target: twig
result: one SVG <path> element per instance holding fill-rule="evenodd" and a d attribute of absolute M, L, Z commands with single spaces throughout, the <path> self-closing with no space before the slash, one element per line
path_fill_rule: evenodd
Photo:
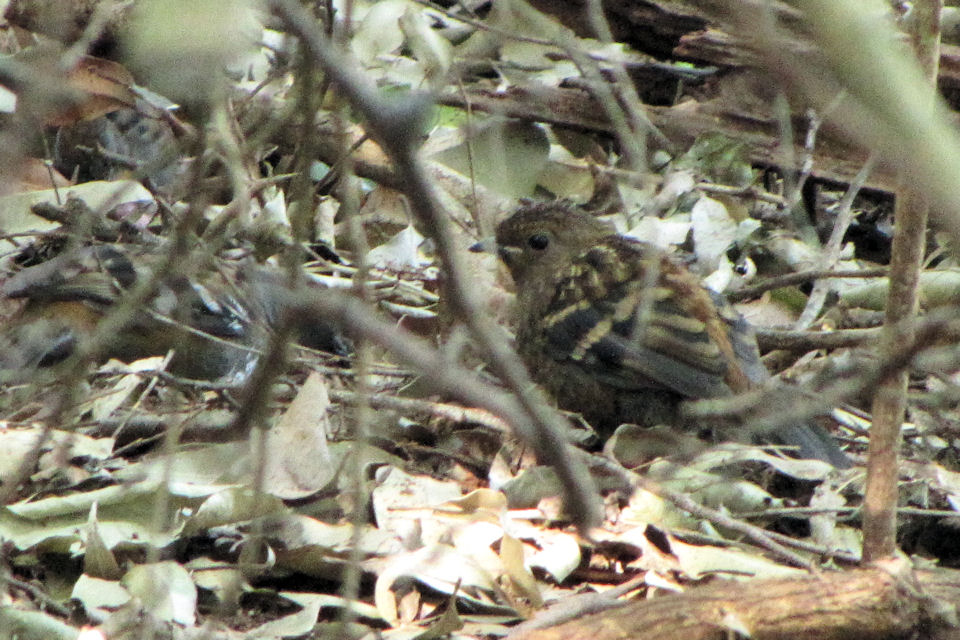
<path fill-rule="evenodd" d="M 57 602 L 52 598 L 45 594 L 43 590 L 29 583 L 13 577 L 7 570 L 3 570 L 0 574 L 0 584 L 4 585 L 6 592 L 8 588 L 20 589 L 28 593 L 33 598 L 43 605 L 42 607 L 64 618 L 69 618 L 71 614 L 70 610 Z"/>
<path fill-rule="evenodd" d="M 853 220 L 853 204 L 856 196 L 865 183 L 876 163 L 877 155 L 872 154 L 849 185 L 839 204 L 837 214 L 831 234 L 820 256 L 819 267 L 826 270 L 832 268 L 839 259 L 844 238 L 849 227 Z M 808 298 L 804 309 L 794 325 L 794 329 L 803 329 L 809 327 L 819 314 L 831 288 L 828 280 L 817 280 Z"/>
<path fill-rule="evenodd" d="M 742 196 L 752 200 L 774 204 L 781 208 L 787 207 L 787 200 L 782 196 L 767 191 L 751 184 L 743 187 L 705 182 L 698 182 L 696 187 L 699 191 L 723 195 L 729 195 Z"/>
<path fill-rule="evenodd" d="M 806 352 L 821 349 L 835 349 L 861 346 L 876 343 L 880 336 L 881 329 L 852 329 L 828 331 L 797 331 L 762 329 L 755 330 L 760 351 L 783 350 L 799 352 Z"/>
<path fill-rule="evenodd" d="M 410 398 L 404 398 L 382 394 L 373 394 L 366 397 L 364 401 L 369 403 L 372 408 L 379 410 L 383 409 L 396 411 L 406 414 L 420 414 L 433 416 L 457 423 L 475 423 L 489 428 L 499 432 L 509 432 L 509 426 L 498 416 L 488 411 L 445 403 L 433 402 Z M 345 390 L 332 389 L 327 392 L 332 400 L 353 404 L 361 399 L 357 393 Z"/>
<path fill-rule="evenodd" d="M 685 494 L 671 490 L 654 481 L 637 475 L 634 480 L 637 487 L 650 492 L 669 501 L 679 508 L 697 517 L 706 519 L 713 523 L 740 533 L 748 537 L 759 545 L 792 565 L 806 569 L 811 572 L 817 570 L 815 564 L 805 558 L 794 553 L 776 540 L 774 535 L 754 525 L 749 524 L 698 503 Z M 791 544 L 800 542 L 786 537 Z"/>
<path fill-rule="evenodd" d="M 449 230 L 449 221 L 437 207 L 434 193 L 416 149 L 429 102 L 422 97 L 413 96 L 402 100 L 386 101 L 347 58 L 334 49 L 300 5 L 290 0 L 271 0 L 270 4 L 289 30 L 297 36 L 318 65 L 325 71 L 351 105 L 366 120 L 368 131 L 392 160 L 413 212 L 433 237 L 447 273 L 447 292 L 451 307 L 466 324 L 498 376 L 513 390 L 519 403 L 502 400 L 502 394 L 491 404 L 490 397 L 459 385 L 449 385 L 449 367 L 437 371 L 438 360 L 430 360 L 432 354 L 419 349 L 409 350 L 411 340 L 394 329 L 389 332 L 368 324 L 378 343 L 392 349 L 405 348 L 407 357 L 416 356 L 417 368 L 454 397 L 500 413 L 536 452 L 540 460 L 553 466 L 563 487 L 569 510 L 583 527 L 601 521 L 600 503 L 592 480 L 583 467 L 573 459 L 563 436 L 566 426 L 564 419 L 548 405 L 542 393 L 533 384 L 518 357 L 509 346 L 503 334 L 489 320 L 472 287 L 466 285 L 467 279 L 461 251 Z M 327 311 L 352 320 L 344 324 L 354 330 L 372 320 L 369 310 L 363 313 L 352 304 L 342 300 Z M 461 379 L 461 383 L 474 384 L 474 379 Z"/>
<path fill-rule="evenodd" d="M 754 298 L 760 296 L 766 291 L 793 286 L 822 278 L 860 278 L 883 277 L 887 276 L 889 272 L 887 268 L 874 268 L 872 269 L 835 271 L 819 269 L 808 270 L 771 278 L 726 294 L 727 299 L 733 302 L 737 302 Z"/>
<path fill-rule="evenodd" d="M 702 418 L 723 416 L 728 418 L 733 415 L 751 416 L 751 420 L 769 430 L 774 430 L 788 424 L 805 421 L 829 411 L 849 397 L 876 388 L 880 381 L 894 372 L 908 368 L 915 358 L 927 348 L 936 346 L 946 340 L 956 340 L 960 335 L 960 323 L 957 319 L 957 309 L 950 307 L 931 312 L 916 324 L 916 332 L 912 339 L 902 341 L 880 361 L 858 362 L 847 370 L 831 371 L 832 378 L 819 386 L 815 392 L 803 392 L 795 387 L 752 390 L 732 397 L 686 402 L 682 410 L 689 416 Z M 953 354 L 953 361 L 960 361 L 960 354 Z"/>

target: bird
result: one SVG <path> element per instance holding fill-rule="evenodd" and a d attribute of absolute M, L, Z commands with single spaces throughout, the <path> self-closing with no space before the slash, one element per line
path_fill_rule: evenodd
<path fill-rule="evenodd" d="M 563 202 L 525 203 L 496 226 L 495 251 L 512 276 L 516 291 L 516 348 L 534 379 L 552 395 L 561 409 L 577 413 L 604 435 L 623 424 L 684 426 L 687 421 L 680 409 L 685 400 L 720 398 L 754 389 L 769 379 L 749 323 L 720 296 L 711 292 L 679 260 L 653 245 L 618 234 L 600 220 Z M 847 468 L 853 463 L 821 425 L 800 423 L 782 427 L 764 438 L 792 448 L 792 456 L 824 460 L 837 468 Z M 483 242 L 470 248 L 483 251 Z"/>
<path fill-rule="evenodd" d="M 174 352 L 167 370 L 180 377 L 235 386 L 246 382 L 290 303 L 285 275 L 278 269 L 242 262 L 236 265 L 220 261 L 212 268 L 196 269 L 197 273 L 161 275 L 147 300 L 118 332 L 109 336 L 96 356 L 129 361 Z M 66 360 L 135 285 L 153 277 L 164 247 L 131 243 L 104 243 L 79 246 L 12 274 L 0 287 L 0 298 L 23 301 L 21 307 L 6 323 L 0 338 L 0 382 L 18 381 L 29 377 L 29 372 L 52 367 Z M 294 329 L 300 344 L 345 357 L 350 351 L 349 340 L 332 326 L 319 320 L 298 319 Z"/>

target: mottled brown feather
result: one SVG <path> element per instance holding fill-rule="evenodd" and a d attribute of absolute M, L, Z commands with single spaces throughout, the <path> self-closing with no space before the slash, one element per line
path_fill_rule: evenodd
<path fill-rule="evenodd" d="M 517 347 L 535 379 L 555 396 L 560 407 L 580 413 L 604 433 L 627 421 L 645 425 L 682 423 L 678 407 L 683 400 L 723 396 L 746 391 L 769 377 L 761 362 L 750 326 L 724 301 L 707 290 L 687 268 L 655 246 L 616 234 L 601 221 L 559 203 L 527 205 L 499 224 L 496 235 L 498 253 L 511 272 L 517 288 Z M 799 424 L 800 434 L 784 433 L 780 439 L 799 446 L 801 454 L 825 459 L 843 467 L 850 463 L 828 435 Z"/>

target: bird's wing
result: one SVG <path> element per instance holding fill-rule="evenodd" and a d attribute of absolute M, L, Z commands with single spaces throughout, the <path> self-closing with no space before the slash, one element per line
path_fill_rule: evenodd
<path fill-rule="evenodd" d="M 738 360 L 730 339 L 730 325 L 719 313 L 712 299 L 689 272 L 651 246 L 625 241 L 593 248 L 576 257 L 570 270 L 561 276 L 555 295 L 548 305 L 543 324 L 544 338 L 550 353 L 555 359 L 573 361 L 603 382 L 623 389 L 661 387 L 690 398 L 702 398 L 728 395 L 740 385 Z"/>
<path fill-rule="evenodd" d="M 62 254 L 42 263 L 28 267 L 9 277 L 0 289 L 0 295 L 12 298 L 22 298 L 39 302 L 86 302 L 98 305 L 108 306 L 117 300 L 121 290 L 130 286 L 136 281 L 137 275 L 134 265 L 125 253 L 112 245 L 101 245 L 93 247 L 83 247 Z"/>
<path fill-rule="evenodd" d="M 89 272 L 76 275 L 68 280 L 60 281 L 49 281 L 32 289 L 28 296 L 31 300 L 47 302 L 86 302 L 104 306 L 108 306 L 114 303 L 118 297 L 118 290 L 113 279 L 103 272 Z"/>

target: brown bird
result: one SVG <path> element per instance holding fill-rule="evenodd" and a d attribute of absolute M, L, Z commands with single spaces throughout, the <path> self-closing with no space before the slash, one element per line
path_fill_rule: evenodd
<path fill-rule="evenodd" d="M 708 291 L 693 274 L 673 258 L 652 245 L 618 235 L 599 220 L 557 203 L 526 205 L 499 224 L 496 233 L 497 251 L 516 283 L 518 323 L 516 339 L 519 353 L 537 381 L 550 391 L 561 408 L 579 413 L 602 433 L 609 433 L 621 423 L 683 425 L 679 409 L 683 400 L 729 396 L 755 387 L 771 377 L 760 359 L 755 338 L 748 323 L 723 298 Z M 851 462 L 827 433 L 817 425 L 799 424 L 780 429 L 765 439 L 792 447 L 798 457 L 824 460 L 838 467 L 849 467 Z"/>
<path fill-rule="evenodd" d="M 146 305 L 136 311 L 130 322 L 108 340 L 98 355 L 127 361 L 174 352 L 169 371 L 183 377 L 239 384 L 247 379 L 283 313 L 289 291 L 282 272 L 258 265 L 246 264 L 204 270 L 203 275 L 160 277 Z M 22 309 L 8 321 L 0 339 L 0 381 L 10 382 L 29 377 L 30 370 L 52 366 L 66 359 L 129 289 L 146 278 L 151 278 L 158 259 L 157 246 L 103 244 L 80 247 L 11 275 L 0 288 L 0 297 L 25 300 Z M 350 344 L 332 327 L 319 321 L 303 321 L 297 326 L 300 344 L 345 356 Z"/>

